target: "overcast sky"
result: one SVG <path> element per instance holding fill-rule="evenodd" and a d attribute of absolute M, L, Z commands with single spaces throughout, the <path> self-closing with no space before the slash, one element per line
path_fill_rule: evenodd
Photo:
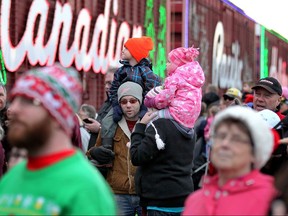
<path fill-rule="evenodd" d="M 281 35 L 288 40 L 288 0 L 228 0 L 231 2 L 236 5 L 244 11 L 247 15 L 255 20 L 255 21 L 264 26 L 268 29 L 273 30 Z"/>

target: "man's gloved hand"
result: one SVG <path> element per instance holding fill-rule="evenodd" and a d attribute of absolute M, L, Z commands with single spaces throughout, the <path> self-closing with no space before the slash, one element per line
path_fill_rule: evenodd
<path fill-rule="evenodd" d="M 108 164 L 112 163 L 113 159 L 114 159 L 115 153 L 113 151 L 102 146 L 98 147 L 94 147 L 89 150 L 89 151 L 91 158 L 99 162 L 99 164 Z"/>
<path fill-rule="evenodd" d="M 114 122 L 118 123 L 122 118 L 123 113 L 121 108 L 120 105 L 117 105 L 113 107 L 113 118 Z"/>

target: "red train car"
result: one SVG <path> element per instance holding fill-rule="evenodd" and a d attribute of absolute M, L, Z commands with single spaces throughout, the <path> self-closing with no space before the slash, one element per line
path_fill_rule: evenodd
<path fill-rule="evenodd" d="M 2 75 L 3 81 L 7 81 L 7 87 L 10 89 L 15 80 L 20 73 L 35 66 L 51 65 L 55 62 L 60 62 L 64 67 L 73 66 L 79 71 L 82 79 L 84 91 L 83 102 L 89 103 L 93 105 L 97 108 L 102 104 L 105 95 L 104 90 L 104 82 L 103 75 L 110 66 L 119 67 L 120 54 L 123 47 L 123 43 L 130 37 L 137 37 L 145 34 L 152 37 L 155 45 L 153 51 L 150 56 L 154 65 L 154 72 L 163 77 L 165 76 L 166 50 L 167 43 L 166 40 L 166 0 L 149 0 L 145 1 L 139 0 L 55 0 L 25 0 L 21 1 L 11 0 L 1 0 L 1 48 L 5 65 L 7 72 L 7 80 Z"/>

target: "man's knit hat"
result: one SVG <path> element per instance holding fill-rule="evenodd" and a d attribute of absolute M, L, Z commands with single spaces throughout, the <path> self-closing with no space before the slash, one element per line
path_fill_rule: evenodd
<path fill-rule="evenodd" d="M 16 82 L 11 92 L 11 97 L 13 98 L 20 95 L 26 97 L 39 100 L 44 108 L 49 112 L 52 117 L 58 122 L 66 133 L 70 135 L 75 124 L 75 119 L 74 115 L 78 110 L 81 103 L 82 87 L 78 76 L 78 72 L 72 68 L 65 68 L 58 64 L 56 64 L 53 66 L 41 67 L 29 70 L 20 77 Z"/>
<path fill-rule="evenodd" d="M 247 107 L 236 106 L 232 106 L 227 108 L 220 112 L 216 115 L 211 127 L 212 137 L 215 133 L 215 129 L 223 120 L 232 119 L 236 119 L 242 122 L 248 129 L 250 133 L 254 145 L 254 149 L 255 165 L 255 169 L 261 169 L 266 163 L 270 157 L 272 153 L 274 144 L 274 140 L 273 135 L 267 123 L 263 119 L 257 112 Z"/>
<path fill-rule="evenodd" d="M 181 66 L 189 62 L 193 62 L 195 59 L 199 54 L 199 52 L 197 48 L 194 48 L 193 46 L 189 48 L 181 47 L 174 49 L 168 53 L 168 60 L 171 61 L 169 62 L 174 64 L 178 67 Z"/>
<path fill-rule="evenodd" d="M 140 62 L 143 58 L 147 58 L 149 54 L 150 53 L 148 52 L 152 50 L 154 45 L 151 37 L 143 36 L 140 38 L 132 38 L 128 39 L 124 45 L 129 51 L 133 57 L 138 62 Z"/>
<path fill-rule="evenodd" d="M 143 94 L 143 90 L 141 86 L 137 83 L 129 81 L 128 81 L 124 83 L 118 88 L 118 93 L 117 91 L 118 97 L 118 101 L 120 101 L 122 97 L 127 96 L 132 96 L 138 99 L 141 105 L 143 99 L 142 92 Z"/>

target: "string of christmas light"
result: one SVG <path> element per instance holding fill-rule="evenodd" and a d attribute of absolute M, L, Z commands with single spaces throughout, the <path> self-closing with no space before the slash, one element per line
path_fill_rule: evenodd
<path fill-rule="evenodd" d="M 6 70 L 3 57 L 2 54 L 2 50 L 0 50 L 0 56 L 1 66 L 0 81 L 3 85 L 6 85 L 7 81 Z"/>

